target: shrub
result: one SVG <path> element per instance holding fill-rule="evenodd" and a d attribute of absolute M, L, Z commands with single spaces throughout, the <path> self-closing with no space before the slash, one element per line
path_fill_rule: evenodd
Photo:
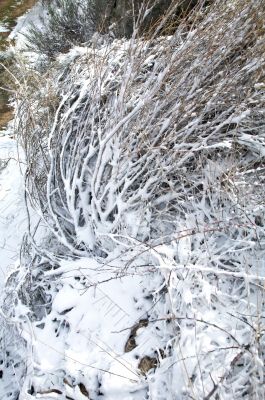
<path fill-rule="evenodd" d="M 149 374 L 146 381 L 148 396 L 155 400 L 175 399 L 261 399 L 264 393 L 263 367 L 264 363 L 265 329 L 261 311 L 264 307 L 264 174 L 265 152 L 264 125 L 264 2 L 255 0 L 235 0 L 231 2 L 216 1 L 209 11 L 197 9 L 186 24 L 182 23 L 172 37 L 123 40 L 84 50 L 72 62 L 69 55 L 64 57 L 46 73 L 44 86 L 36 73 L 37 91 L 30 71 L 29 85 L 21 91 L 17 111 L 18 130 L 28 159 L 28 168 L 26 178 L 27 196 L 35 205 L 51 236 L 51 240 L 38 246 L 34 228 L 21 251 L 23 264 L 20 270 L 32 271 L 33 288 L 29 289 L 25 278 L 20 280 L 31 315 L 32 326 L 43 316 L 35 311 L 35 298 L 42 299 L 35 288 L 55 297 L 59 293 L 64 300 L 69 287 L 85 295 L 112 281 L 125 275 L 132 279 L 131 288 L 137 288 L 132 276 L 138 273 L 146 290 L 132 299 L 140 315 L 148 314 L 149 322 L 145 327 L 152 338 L 156 338 L 165 356 L 157 370 Z M 75 350 L 75 334 L 82 332 L 78 322 L 77 331 L 71 308 L 59 314 L 53 301 L 43 296 L 42 310 L 45 307 L 49 343 L 55 343 L 59 334 L 63 349 Z M 68 355 L 62 351 L 58 369 L 34 371 L 34 377 L 41 377 L 46 394 L 57 376 L 59 390 L 63 391 L 68 375 L 76 376 L 71 364 L 63 363 Z M 83 332 L 87 339 L 82 365 L 77 366 L 79 383 L 86 377 L 100 380 L 100 391 L 109 396 L 107 374 L 93 375 L 89 350 L 96 347 L 91 341 L 89 328 L 84 321 Z M 82 304 L 75 301 L 76 315 L 81 315 L 91 304 L 90 298 Z M 140 350 L 144 360 L 153 360 L 151 345 L 147 344 Z M 33 363 L 38 359 L 37 342 L 34 337 Z M 130 319 L 122 329 L 135 326 L 135 321 L 129 312 Z M 125 360 L 135 364 L 137 359 L 127 351 Z M 137 397 L 138 382 L 131 390 L 135 399 L 145 396 Z M 109 371 L 109 360 L 99 367 Z M 102 318 L 101 326 L 98 338 L 106 326 Z M 45 104 L 53 97 L 53 104 Z M 161 322 L 157 328 L 154 321 Z"/>
<path fill-rule="evenodd" d="M 110 28 L 113 34 L 118 38 L 125 37 L 129 38 L 136 32 L 141 35 L 153 32 L 160 26 L 159 33 L 172 34 L 192 10 L 201 3 L 199 0 L 157 0 L 151 3 L 146 0 L 116 0 L 114 3 L 109 0 L 86 0 L 82 1 L 68 0 L 43 1 L 42 1 L 45 11 L 45 17 L 41 18 L 41 27 L 32 25 L 26 35 L 28 42 L 28 48 L 38 53 L 44 54 L 52 58 L 58 53 L 68 51 L 72 45 L 79 45 L 90 40 L 94 32 L 108 33 Z M 202 1 L 202 5 L 204 8 L 213 1 Z"/>
<path fill-rule="evenodd" d="M 38 53 L 47 55 L 49 57 L 53 57 L 58 53 L 67 51 L 73 45 L 80 44 L 88 41 L 91 37 L 95 30 L 96 24 L 96 17 L 94 4 L 93 0 L 78 1 L 74 0 L 55 0 L 55 2 L 44 4 L 45 16 L 41 18 L 41 26 L 32 25 L 25 35 L 28 43 L 27 46 L 29 50 L 32 50 Z"/>

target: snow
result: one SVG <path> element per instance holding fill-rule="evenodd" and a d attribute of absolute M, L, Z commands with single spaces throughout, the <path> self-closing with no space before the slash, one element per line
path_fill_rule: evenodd
<path fill-rule="evenodd" d="M 112 274 L 103 274 L 108 282 L 97 287 L 97 268 L 101 267 L 92 259 L 84 259 L 77 261 L 63 261 L 59 272 L 61 289 L 55 297 L 53 311 L 44 321 L 46 325 L 40 329 L 42 320 L 31 326 L 35 337 L 34 346 L 35 362 L 40 370 L 52 379 L 63 366 L 69 375 L 76 377 L 77 381 L 81 379 L 80 373 L 82 370 L 82 379 L 86 387 L 96 393 L 97 389 L 96 385 L 99 375 L 102 389 L 108 388 L 108 399 L 126 398 L 133 399 L 134 394 L 128 396 L 128 392 L 138 390 L 143 386 L 137 368 L 136 360 L 132 355 L 124 356 L 123 349 L 129 333 L 125 330 L 137 321 L 143 310 L 137 312 L 131 294 L 137 295 L 141 290 L 142 278 L 136 275 L 108 281 Z M 38 384 L 38 375 L 31 381 L 37 390 L 41 390 Z M 86 285 L 76 284 L 75 278 L 82 276 Z M 53 329 L 58 325 L 55 334 Z M 66 347 L 64 343 L 63 336 L 66 341 Z M 66 333 L 70 327 L 70 333 Z"/>
<path fill-rule="evenodd" d="M 10 32 L 9 31 L 9 29 L 7 25 L 3 23 L 0 23 L 0 33 Z"/>
<path fill-rule="evenodd" d="M 27 230 L 27 214 L 24 202 L 24 185 L 23 170 L 25 170 L 23 163 L 23 157 L 21 149 L 19 156 L 16 140 L 7 136 L 0 137 L 0 225 L 0 257 L 1 261 L 0 266 L 0 288 L 2 290 L 7 272 L 12 268 L 19 258 L 20 247 L 23 236 Z"/>

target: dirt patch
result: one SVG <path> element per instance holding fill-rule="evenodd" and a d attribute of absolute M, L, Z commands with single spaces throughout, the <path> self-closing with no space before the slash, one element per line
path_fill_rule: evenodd
<path fill-rule="evenodd" d="M 5 109 L 1 108 L 0 113 L 0 130 L 7 126 L 8 122 L 12 119 L 13 114 L 12 110 L 8 107 L 5 107 Z"/>
<path fill-rule="evenodd" d="M 12 109 L 8 106 L 9 101 L 9 97 L 7 92 L 3 90 L 0 89 L 0 130 L 3 129 L 12 118 Z M 6 87 L 6 75 L 1 70 L 0 75 L 0 87 Z"/>
<path fill-rule="evenodd" d="M 8 45 L 6 41 L 9 34 L 12 29 L 16 24 L 16 19 L 32 8 L 36 2 L 36 0 L 26 0 L 22 1 L 16 0 L 0 0 L 0 23 L 4 24 L 8 30 L 7 32 L 0 32 L 0 50 L 4 50 Z"/>
<path fill-rule="evenodd" d="M 13 19 L 17 18 L 22 15 L 28 10 L 33 7 L 33 6 L 36 2 L 36 0 L 26 0 L 21 2 L 9 0 L 1 0 L 0 5 L 0 12 L 2 16 L 2 13 L 8 12 L 10 18 Z"/>

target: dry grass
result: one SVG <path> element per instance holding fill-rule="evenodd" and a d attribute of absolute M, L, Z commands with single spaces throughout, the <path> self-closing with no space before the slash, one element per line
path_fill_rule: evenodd
<path fill-rule="evenodd" d="M 16 24 L 16 19 L 25 13 L 31 8 L 33 7 L 37 0 L 24 0 L 17 5 L 17 1 L 1 0 L 0 3 L 0 13 L 1 17 L 6 15 L 11 23 L 9 26 L 10 29 Z M 8 96 L 5 95 L 6 101 L 0 99 L 0 129 L 6 127 L 7 123 L 11 120 L 13 116 L 13 112 L 7 104 L 8 102 Z M 9 32 L 0 32 L 0 49 L 4 50 L 9 44 L 4 42 L 7 37 L 8 39 Z M 1 84 L 6 82 L 6 74 L 0 73 L 0 86 L 5 86 Z"/>

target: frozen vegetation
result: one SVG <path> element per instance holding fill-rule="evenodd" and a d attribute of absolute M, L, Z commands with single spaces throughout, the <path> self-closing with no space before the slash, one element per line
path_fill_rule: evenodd
<path fill-rule="evenodd" d="M 265 323 L 264 300 L 265 276 L 265 215 L 264 200 L 265 178 L 265 4 L 263 0 L 201 1 L 184 15 L 176 13 L 180 2 L 174 1 L 160 20 L 146 31 L 142 27 L 152 10 L 146 6 L 139 10 L 130 39 L 115 34 L 115 24 L 106 32 L 75 38 L 61 53 L 56 46 L 45 54 L 32 46 L 32 35 L 49 30 L 49 13 L 43 18 L 41 27 L 29 29 L 27 50 L 18 52 L 12 71 L 16 86 L 14 131 L 26 157 L 25 196 L 28 213 L 28 231 L 21 242 L 20 261 L 8 276 L 2 300 L 0 334 L 0 397 L 4 400 L 63 399 L 74 400 L 265 400 Z M 32 218 L 32 210 L 39 215 Z"/>

